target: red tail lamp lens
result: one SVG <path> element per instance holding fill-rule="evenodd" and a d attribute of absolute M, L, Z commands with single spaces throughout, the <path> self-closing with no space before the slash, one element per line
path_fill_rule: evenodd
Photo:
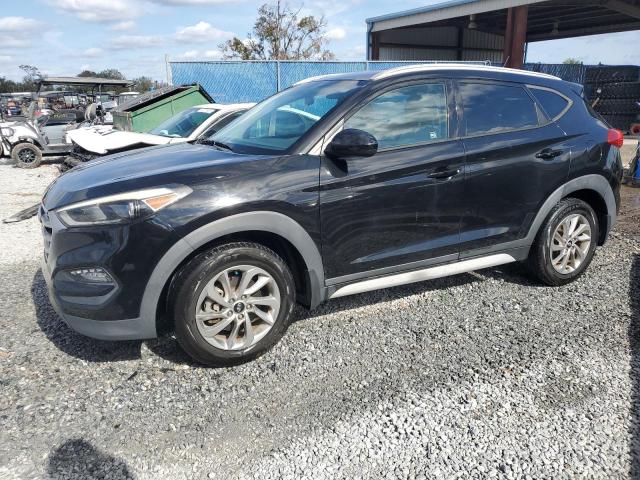
<path fill-rule="evenodd" d="M 624 142 L 624 138 L 623 133 L 619 130 L 615 129 L 611 129 L 608 131 L 608 135 L 607 142 L 611 145 L 620 148 L 623 146 Z"/>

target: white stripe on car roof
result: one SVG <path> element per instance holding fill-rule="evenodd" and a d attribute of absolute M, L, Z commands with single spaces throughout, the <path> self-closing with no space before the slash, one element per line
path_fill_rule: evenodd
<path fill-rule="evenodd" d="M 434 71 L 441 70 L 487 71 L 491 72 L 516 74 L 557 80 L 561 80 L 560 78 L 552 75 L 542 73 L 501 67 L 485 66 L 476 66 L 457 64 L 450 64 L 448 65 L 415 65 L 398 67 L 382 71 L 372 76 L 371 79 L 376 80 L 386 78 L 405 73 Z"/>
<path fill-rule="evenodd" d="M 502 73 L 518 74 L 527 76 L 557 80 L 561 80 L 559 77 L 543 73 L 500 67 L 471 65 L 455 64 L 424 64 L 420 65 L 412 65 L 383 70 L 373 75 L 370 79 L 377 80 L 387 78 L 406 73 L 419 72 L 425 72 L 443 70 L 460 70 L 472 72 L 477 71 L 479 72 L 484 71 Z M 320 80 L 328 80 L 334 77 L 344 76 L 344 73 L 330 74 L 311 77 L 295 83 L 297 85 Z"/>

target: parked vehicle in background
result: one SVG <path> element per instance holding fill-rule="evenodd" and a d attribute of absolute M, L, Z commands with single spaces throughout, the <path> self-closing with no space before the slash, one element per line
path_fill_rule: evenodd
<path fill-rule="evenodd" d="M 175 115 L 148 132 L 142 133 L 115 130 L 110 126 L 98 126 L 74 129 L 66 133 L 67 139 L 73 146 L 72 152 L 64 162 L 68 167 L 72 167 L 100 156 L 112 153 L 117 153 L 149 146 L 173 144 L 193 141 L 203 136 L 209 136 L 230 123 L 254 105 L 250 103 L 225 105 L 219 104 L 206 104 L 187 109 Z"/>
<path fill-rule="evenodd" d="M 61 175 L 46 191 L 40 210 L 45 245 L 43 269 L 53 306 L 72 328 L 91 337 L 116 340 L 149 338 L 173 330 L 182 347 L 199 362 L 226 366 L 255 358 L 273 346 L 287 329 L 295 302 L 312 308 L 328 299 L 520 261 L 543 283 L 554 286 L 567 284 L 582 275 L 614 225 L 620 201 L 622 133 L 608 127 L 583 99 L 581 87 L 551 76 L 499 68 L 444 65 L 420 65 L 378 72 L 364 72 L 315 77 L 270 97 L 207 140 L 112 156 Z"/>
<path fill-rule="evenodd" d="M 3 134 L 2 148 L 0 152 L 4 156 L 11 157 L 18 167 L 23 168 L 35 168 L 39 166 L 43 159 L 43 154 L 50 155 L 60 155 L 65 154 L 71 150 L 71 144 L 52 142 L 49 139 L 43 128 L 47 124 L 49 117 L 45 115 L 17 122 L 6 122 L 0 123 Z"/>
<path fill-rule="evenodd" d="M 22 107 L 17 101 L 13 100 L 9 100 L 7 103 L 6 107 L 6 111 L 5 111 L 7 116 L 17 116 L 22 115 Z"/>
<path fill-rule="evenodd" d="M 140 92 L 132 91 L 128 92 L 122 92 L 116 97 L 117 105 L 121 105 L 128 101 L 138 97 L 139 95 L 140 97 Z"/>
<path fill-rule="evenodd" d="M 58 129 L 56 137 L 50 140 L 42 127 L 56 125 L 65 125 L 72 122 L 83 122 L 85 113 L 85 107 L 80 100 L 88 98 L 85 94 L 80 95 L 71 90 L 61 90 L 43 91 L 42 86 L 79 86 L 86 89 L 91 87 L 90 97 L 95 99 L 100 98 L 109 98 L 109 94 L 101 91 L 103 87 L 128 87 L 130 81 L 90 77 L 47 77 L 39 80 L 38 91 L 33 97 L 39 100 L 31 102 L 27 116 L 19 121 L 5 121 L 0 126 L 11 131 L 11 135 L 2 137 L 2 156 L 9 156 L 22 168 L 34 168 L 40 165 L 43 155 L 60 156 L 70 153 L 71 149 L 71 143 L 66 143 L 60 134 L 62 129 Z"/>

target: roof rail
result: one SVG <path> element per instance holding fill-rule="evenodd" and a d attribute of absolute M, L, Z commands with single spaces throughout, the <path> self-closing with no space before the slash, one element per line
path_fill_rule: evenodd
<path fill-rule="evenodd" d="M 450 70 L 485 71 L 518 74 L 542 78 L 561 80 L 560 78 L 552 75 L 536 72 L 501 67 L 455 64 L 424 64 L 420 65 L 403 66 L 381 71 L 371 77 L 374 80 L 386 78 L 405 73 L 418 72 L 425 72 L 445 69 Z"/>

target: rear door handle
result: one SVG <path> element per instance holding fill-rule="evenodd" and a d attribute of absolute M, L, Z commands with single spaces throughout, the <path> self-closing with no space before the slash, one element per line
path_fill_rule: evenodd
<path fill-rule="evenodd" d="M 427 175 L 428 178 L 437 179 L 448 179 L 453 177 L 461 172 L 459 168 L 457 169 L 438 169 Z"/>
<path fill-rule="evenodd" d="M 546 160 L 550 160 L 555 158 L 563 154 L 565 150 L 556 150 L 549 148 L 548 148 L 541 151 L 535 155 L 535 157 L 541 159 Z"/>

